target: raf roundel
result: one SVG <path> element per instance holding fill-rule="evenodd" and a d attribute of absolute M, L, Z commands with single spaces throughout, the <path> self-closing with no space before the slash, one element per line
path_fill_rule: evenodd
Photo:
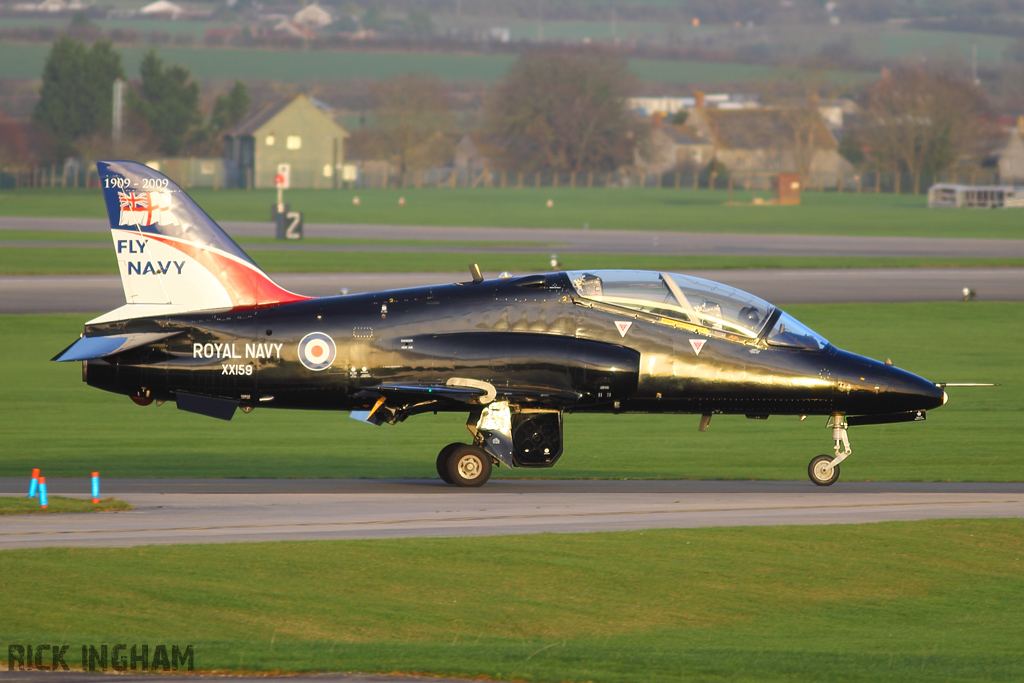
<path fill-rule="evenodd" d="M 336 357 L 336 345 L 332 338 L 323 332 L 313 332 L 303 337 L 298 346 L 298 356 L 302 365 L 312 371 L 321 371 L 331 367 Z"/>

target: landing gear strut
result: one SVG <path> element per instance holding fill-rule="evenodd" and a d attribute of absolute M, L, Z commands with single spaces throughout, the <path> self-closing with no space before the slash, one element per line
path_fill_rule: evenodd
<path fill-rule="evenodd" d="M 852 453 L 847 431 L 848 425 L 844 415 L 832 415 L 829 424 L 832 428 L 834 445 L 834 456 L 820 455 L 812 459 L 808 467 L 809 479 L 818 486 L 829 486 L 839 479 L 840 471 L 839 464 Z"/>

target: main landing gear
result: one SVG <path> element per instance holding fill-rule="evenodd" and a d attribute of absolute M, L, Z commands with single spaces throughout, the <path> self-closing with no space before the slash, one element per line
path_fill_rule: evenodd
<path fill-rule="evenodd" d="M 478 446 L 460 443 L 453 443 L 445 447 L 439 452 L 436 463 L 437 471 L 442 480 L 447 483 L 462 487 L 479 487 L 486 483 L 491 474 L 492 468 L 491 456 Z"/>
<path fill-rule="evenodd" d="M 466 425 L 473 437 L 473 444 L 452 443 L 438 453 L 436 467 L 439 477 L 448 484 L 463 487 L 478 487 L 486 483 L 494 466 L 535 468 L 553 466 L 562 454 L 562 411 L 551 409 L 513 407 L 506 401 L 492 401 L 470 413 Z"/>
<path fill-rule="evenodd" d="M 834 456 L 822 455 L 817 456 L 810 461 L 808 468 L 808 474 L 811 481 L 820 486 L 829 486 L 839 479 L 840 471 L 839 464 L 852 453 L 847 432 L 848 425 L 844 415 L 832 415 L 829 424 L 832 428 L 834 444 Z"/>

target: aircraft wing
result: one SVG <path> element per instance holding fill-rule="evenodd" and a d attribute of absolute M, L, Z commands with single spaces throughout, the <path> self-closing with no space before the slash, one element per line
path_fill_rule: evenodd
<path fill-rule="evenodd" d="M 170 332 L 136 333 L 119 334 L 102 336 L 85 336 L 81 337 L 50 360 L 59 362 L 91 360 L 112 355 L 168 338 L 181 333 L 180 330 Z"/>
<path fill-rule="evenodd" d="M 485 404 L 495 400 L 507 400 L 514 399 L 530 401 L 541 401 L 568 404 L 575 403 L 580 397 L 579 392 L 553 387 L 519 386 L 495 386 L 485 382 L 453 379 L 446 383 L 385 383 L 366 388 L 360 394 L 366 396 L 375 396 L 393 399 L 395 403 L 415 403 L 432 400 L 447 400 L 470 404 Z"/>

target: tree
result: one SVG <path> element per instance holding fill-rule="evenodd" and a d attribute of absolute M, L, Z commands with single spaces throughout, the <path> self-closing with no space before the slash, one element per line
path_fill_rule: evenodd
<path fill-rule="evenodd" d="M 379 8 L 375 5 L 370 5 L 362 17 L 361 21 L 364 28 L 368 30 L 372 30 L 378 32 L 384 32 L 387 28 L 387 22 Z"/>
<path fill-rule="evenodd" d="M 0 169 L 6 166 L 13 165 L 17 166 L 32 163 L 48 156 L 48 141 L 38 126 L 29 122 L 17 121 L 0 114 Z"/>
<path fill-rule="evenodd" d="M 916 193 L 921 173 L 936 173 L 949 169 L 963 157 L 980 157 L 991 142 L 990 131 L 985 119 L 988 109 L 987 99 L 977 86 L 945 75 L 930 74 L 919 68 L 884 75 L 868 92 L 863 126 L 860 133 L 865 145 L 866 156 L 879 168 L 903 169 L 913 175 Z"/>
<path fill-rule="evenodd" d="M 223 153 L 223 133 L 243 119 L 248 111 L 251 103 L 246 84 L 236 80 L 233 87 L 226 93 L 217 96 L 213 104 L 212 111 L 206 125 L 193 128 L 187 139 L 187 148 L 189 153 L 195 155 L 218 156 Z"/>
<path fill-rule="evenodd" d="M 792 106 L 779 109 L 780 116 L 790 131 L 789 140 L 780 140 L 781 144 L 791 152 L 796 171 L 800 175 L 802 183 L 806 183 L 815 155 L 818 150 L 836 146 L 834 138 L 824 123 L 819 108 L 819 99 L 817 93 L 808 93 L 805 99 Z"/>
<path fill-rule="evenodd" d="M 140 66 L 141 84 L 138 92 L 130 91 L 129 97 L 130 105 L 146 122 L 159 143 L 160 152 L 175 156 L 182 151 L 188 131 L 201 120 L 198 104 L 200 87 L 190 77 L 189 71 L 178 64 L 164 68 L 155 51 L 151 49 L 144 57 Z"/>
<path fill-rule="evenodd" d="M 407 74 L 389 79 L 373 85 L 370 89 L 376 104 L 376 125 L 381 151 L 394 158 L 403 177 L 407 170 L 427 168 L 443 162 L 449 151 L 449 142 L 445 134 L 451 130 L 451 116 L 444 86 L 434 77 L 420 74 Z"/>
<path fill-rule="evenodd" d="M 420 7 L 416 7 L 409 10 L 407 23 L 410 31 L 418 38 L 428 38 L 434 34 L 435 28 L 430 13 L 424 8 Z"/>
<path fill-rule="evenodd" d="M 75 38 L 87 40 L 94 40 L 100 33 L 100 31 L 86 11 L 79 10 L 73 15 L 67 30 L 67 34 Z"/>
<path fill-rule="evenodd" d="M 540 52 L 522 56 L 497 86 L 485 103 L 484 112 L 486 127 L 505 147 L 504 164 L 514 170 L 589 171 L 608 171 L 633 162 L 635 150 L 644 137 L 644 129 L 627 111 L 625 100 L 634 81 L 623 60 L 598 54 L 564 54 Z"/>
<path fill-rule="evenodd" d="M 33 112 L 33 118 L 53 139 L 55 157 L 62 158 L 76 154 L 76 143 L 84 138 L 109 133 L 111 126 L 113 82 L 118 78 L 125 78 L 120 58 L 109 41 L 98 41 L 88 50 L 83 43 L 63 35 L 54 44 L 44 67 L 39 100 Z"/>
<path fill-rule="evenodd" d="M 249 109 L 251 101 L 245 84 L 236 80 L 231 90 L 225 95 L 219 95 L 215 100 L 210 120 L 210 129 L 213 134 L 218 135 L 239 122 L 245 115 Z"/>

